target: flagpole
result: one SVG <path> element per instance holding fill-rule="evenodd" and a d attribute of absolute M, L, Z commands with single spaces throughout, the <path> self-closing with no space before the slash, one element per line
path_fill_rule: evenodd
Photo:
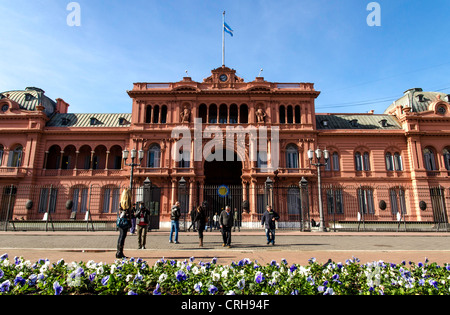
<path fill-rule="evenodd" d="M 225 66 L 225 28 L 224 30 L 225 24 L 225 10 L 223 13 L 222 34 L 222 66 Z"/>

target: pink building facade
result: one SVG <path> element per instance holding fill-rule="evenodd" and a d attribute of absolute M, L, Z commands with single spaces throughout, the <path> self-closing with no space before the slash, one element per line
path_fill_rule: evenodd
<path fill-rule="evenodd" d="M 129 92 L 132 113 L 114 114 L 70 114 L 68 105 L 63 99 L 50 100 L 40 88 L 0 92 L 0 221 L 22 221 L 41 220 L 46 211 L 51 213 L 54 220 L 83 220 L 87 216 L 93 221 L 115 221 L 121 189 L 129 186 L 131 169 L 123 159 L 123 149 L 143 151 L 143 159 L 133 171 L 133 183 L 136 201 L 143 200 L 145 181 L 151 181 L 151 200 L 157 228 L 168 226 L 170 206 L 181 197 L 185 213 L 206 202 L 213 214 L 229 202 L 238 211 L 243 225 L 251 226 L 258 221 L 267 204 L 271 204 L 281 215 L 280 226 L 296 227 L 312 220 L 319 223 L 322 210 L 325 225 L 338 227 L 350 221 L 385 222 L 435 222 L 448 224 L 447 205 L 450 194 L 450 107 L 448 94 L 410 89 L 382 114 L 364 113 L 320 114 L 315 112 L 315 100 L 320 94 L 311 83 L 274 83 L 257 76 L 253 82 L 244 82 L 232 68 L 220 67 L 212 71 L 210 76 L 198 83 L 187 77 L 176 83 L 136 83 Z M 321 200 L 318 193 L 318 169 L 310 163 L 307 152 L 318 148 L 329 152 L 328 164 L 321 168 Z M 226 147 L 228 139 L 232 146 Z"/>

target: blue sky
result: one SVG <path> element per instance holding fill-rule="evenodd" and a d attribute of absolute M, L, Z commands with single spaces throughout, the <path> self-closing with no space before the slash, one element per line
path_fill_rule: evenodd
<path fill-rule="evenodd" d="M 134 82 L 175 82 L 181 80 L 187 69 L 193 80 L 200 81 L 209 76 L 212 69 L 222 66 L 222 11 L 227 11 L 226 22 L 234 29 L 234 37 L 226 36 L 226 65 L 234 69 L 247 81 L 253 81 L 261 69 L 266 80 L 274 82 L 313 82 L 321 94 L 316 102 L 316 112 L 322 113 L 331 112 L 363 113 L 373 109 L 380 114 L 394 100 L 400 98 L 405 90 L 416 87 L 450 94 L 450 21 L 448 0 L 419 1 L 415 0 L 380 0 L 381 14 L 381 27 L 368 27 L 366 20 L 370 12 L 366 10 L 369 0 L 213 0 L 79 0 L 81 11 L 81 27 L 69 27 L 67 21 L 69 0 L 0 0 L 0 38 L 2 45 L 0 52 L 0 91 L 23 89 L 28 86 L 41 87 L 51 99 L 62 98 L 71 105 L 68 111 L 78 113 L 131 113 L 131 100 L 125 91 L 132 89 Z"/>

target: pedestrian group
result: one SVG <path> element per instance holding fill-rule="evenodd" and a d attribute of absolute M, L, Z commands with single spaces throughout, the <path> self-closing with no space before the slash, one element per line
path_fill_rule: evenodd
<path fill-rule="evenodd" d="M 128 230 L 134 235 L 137 229 L 138 242 L 138 249 L 145 249 L 148 227 L 150 220 L 150 211 L 145 207 L 143 202 L 138 202 L 135 207 L 132 205 L 131 190 L 126 188 L 121 195 L 117 224 L 119 235 L 117 246 L 116 258 L 126 258 L 123 252 L 126 237 Z M 226 206 L 224 210 L 219 214 L 215 213 L 209 226 L 215 229 L 220 228 L 223 242 L 222 246 L 231 248 L 231 232 L 236 230 L 236 225 L 240 232 L 240 225 L 236 224 L 238 219 L 237 208 L 232 213 L 230 207 Z M 267 211 L 262 215 L 261 224 L 264 227 L 267 240 L 267 245 L 271 244 L 275 246 L 275 234 L 276 226 L 275 222 L 279 220 L 279 216 L 276 212 L 272 210 L 271 206 L 267 206 Z M 203 206 L 199 206 L 191 212 L 191 225 L 188 230 L 193 226 L 193 230 L 198 232 L 199 242 L 199 247 L 203 247 L 203 233 L 208 222 L 208 217 Z M 177 201 L 172 207 L 170 215 L 171 225 L 169 243 L 179 244 L 178 238 L 179 230 L 179 222 L 181 214 L 180 202 Z"/>

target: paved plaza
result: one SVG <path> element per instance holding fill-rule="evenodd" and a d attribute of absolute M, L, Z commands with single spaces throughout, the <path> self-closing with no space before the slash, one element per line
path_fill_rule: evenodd
<path fill-rule="evenodd" d="M 192 232 L 180 232 L 179 238 L 180 244 L 169 244 L 169 231 L 148 232 L 146 250 L 137 250 L 137 236 L 128 234 L 125 244 L 125 254 L 129 257 L 141 258 L 152 264 L 160 258 L 182 260 L 194 257 L 198 260 L 208 261 L 214 257 L 218 258 L 218 263 L 225 264 L 245 258 L 249 258 L 263 264 L 269 263 L 273 260 L 279 261 L 284 258 L 290 263 L 307 264 L 309 259 L 314 257 L 317 261 L 326 263 L 329 258 L 339 263 L 353 257 L 359 258 L 362 263 L 378 260 L 396 263 L 403 261 L 424 262 L 426 257 L 432 262 L 442 264 L 450 262 L 450 234 L 446 233 L 338 233 L 330 232 L 326 233 L 316 232 L 278 231 L 275 246 L 266 245 L 264 230 L 233 232 L 231 248 L 223 248 L 220 232 L 216 231 L 205 233 L 204 248 L 199 248 L 197 234 Z M 54 262 L 63 259 L 67 262 L 93 260 L 97 262 L 113 263 L 115 259 L 115 252 L 118 233 L 114 232 L 0 232 L 0 254 L 7 253 L 10 257 L 21 256 L 28 260 L 33 261 L 42 258 L 47 258 Z"/>

